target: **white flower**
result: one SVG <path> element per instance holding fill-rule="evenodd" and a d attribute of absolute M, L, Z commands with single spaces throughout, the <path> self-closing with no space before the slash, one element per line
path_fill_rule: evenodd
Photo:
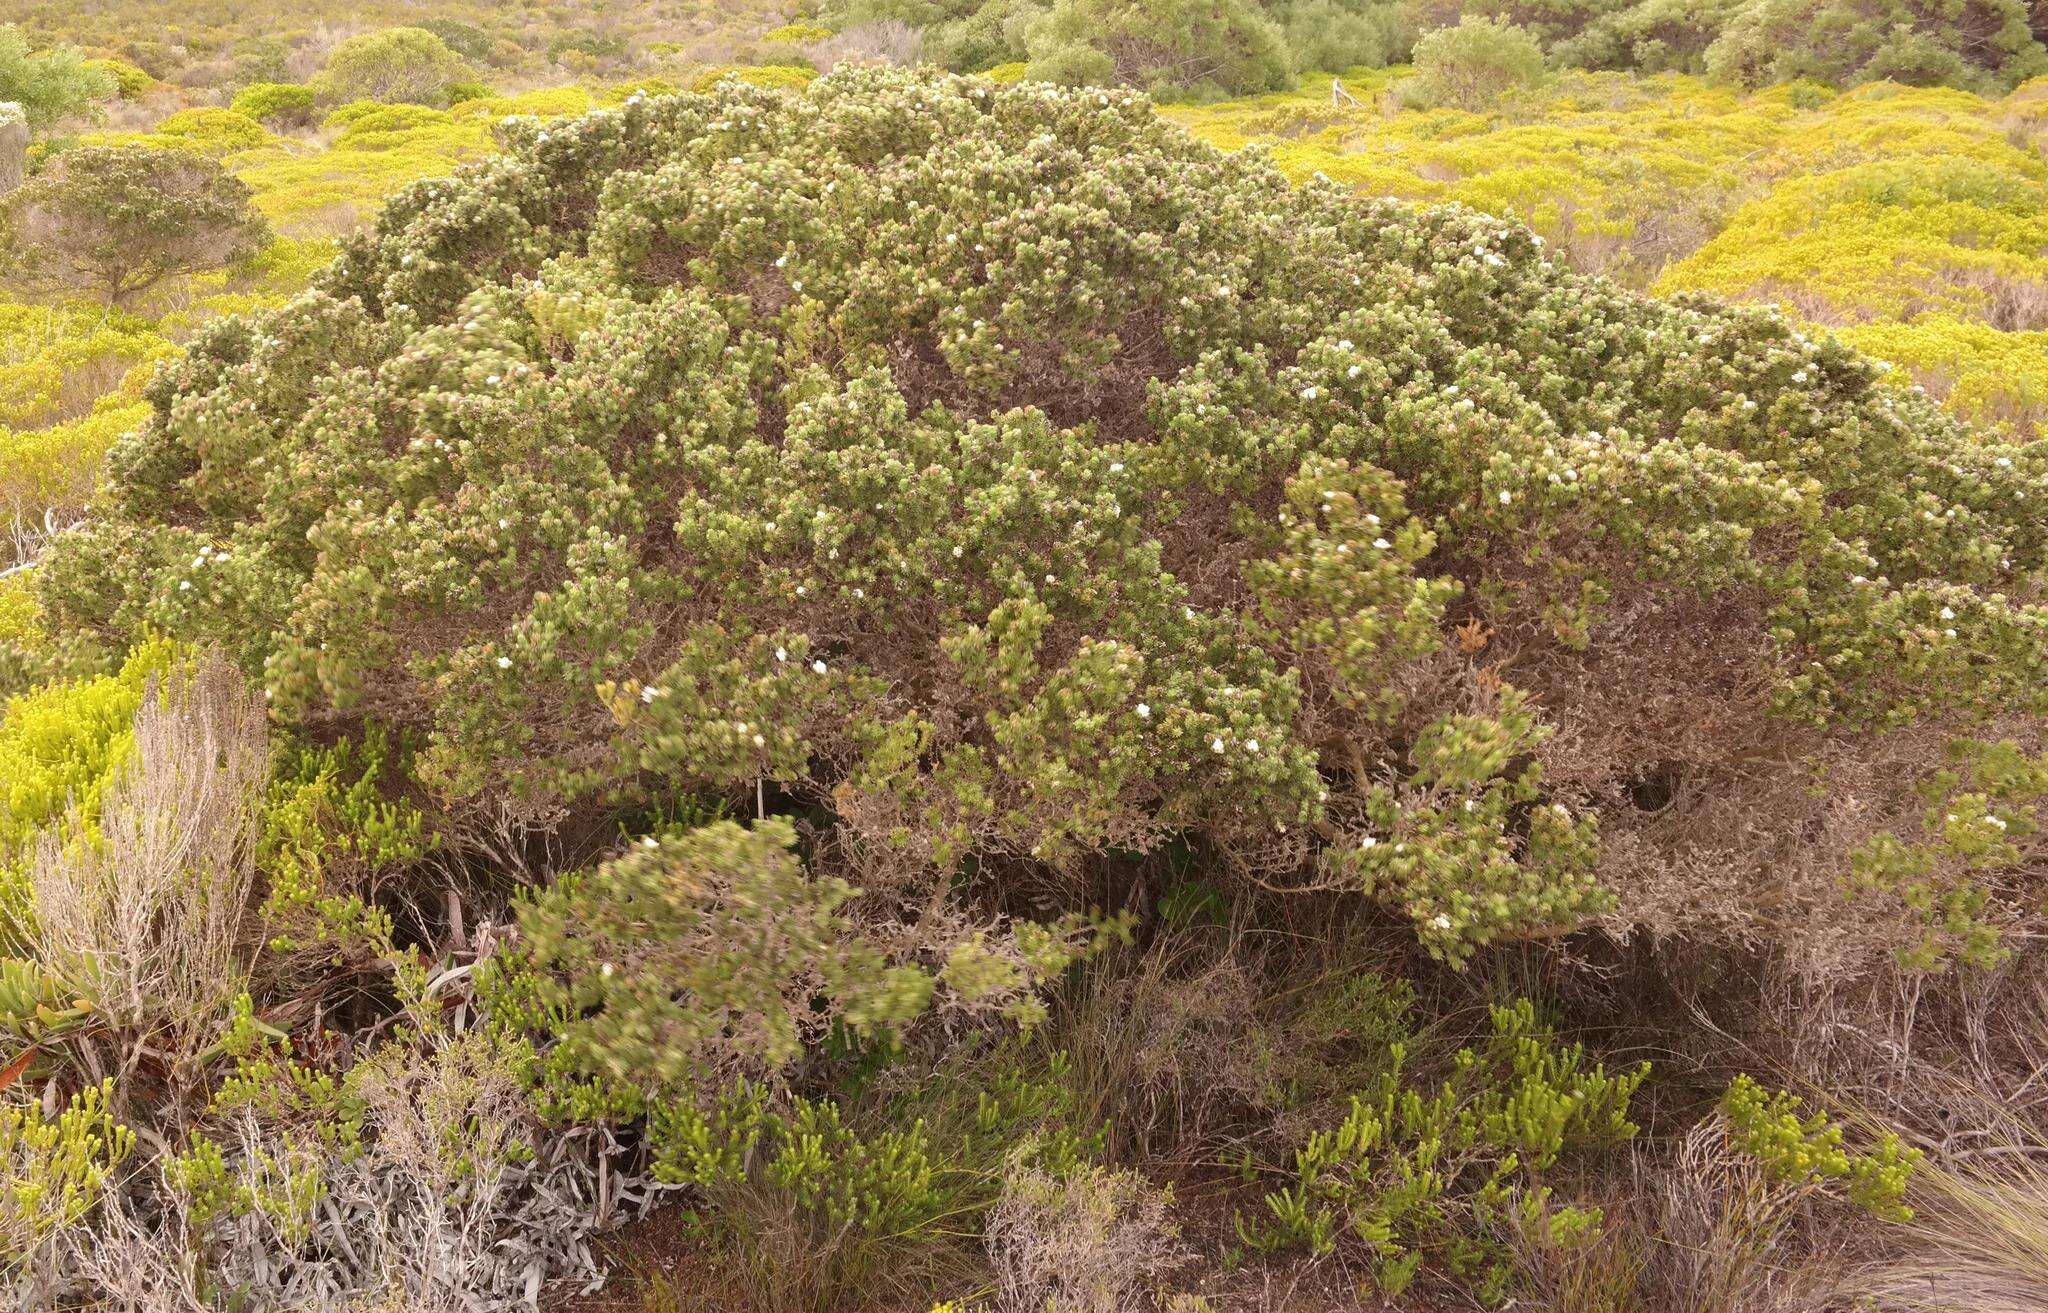
<path fill-rule="evenodd" d="M 1432 925 L 1439 930 L 1449 930 L 1453 924 L 1451 918 L 1446 914 L 1440 914 L 1432 920 Z"/>
<path fill-rule="evenodd" d="M 643 847 L 650 849 L 658 847 L 658 841 L 655 837 L 651 836 L 644 836 L 641 841 Z"/>
<path fill-rule="evenodd" d="M 1259 750 L 1259 741 L 1255 738 L 1247 740 L 1246 746 L 1248 751 L 1256 754 Z"/>
<path fill-rule="evenodd" d="M 754 745 L 758 748 L 765 747 L 765 739 L 763 735 L 757 733 L 753 735 L 752 740 Z"/>
<path fill-rule="evenodd" d="M 1376 538 L 1371 545 L 1378 550 L 1386 550 L 1390 548 L 1391 544 L 1386 538 Z"/>
<path fill-rule="evenodd" d="M 660 690 L 654 686 L 648 685 L 641 690 L 641 700 L 645 703 L 652 703 L 660 694 Z"/>
<path fill-rule="evenodd" d="M 1225 750 L 1225 745 L 1224 741 L 1220 736 L 1212 740 L 1211 748 L 1214 753 L 1221 753 Z"/>
<path fill-rule="evenodd" d="M 1314 385 L 1304 388 L 1301 394 L 1304 400 L 1315 400 L 1318 394 L 1318 390 Z"/>
<path fill-rule="evenodd" d="M 1347 369 L 1347 377 L 1354 379 L 1358 378 L 1362 373 L 1362 365 L 1354 364 Z"/>
<path fill-rule="evenodd" d="M 1946 621 L 1951 621 L 1956 618 L 1956 614 L 1951 608 L 1944 606 L 1940 612 L 1940 618 Z"/>
<path fill-rule="evenodd" d="M 1123 462 L 1112 462 L 1108 468 L 1110 473 L 1121 473 L 1126 468 Z"/>
<path fill-rule="evenodd" d="M 1376 836 L 1368 835 L 1361 840 L 1360 847 L 1367 850 L 1374 848 L 1378 845 L 1379 841 Z"/>
<path fill-rule="evenodd" d="M 1511 504 L 1511 495 L 1509 491 L 1504 489 L 1499 492 L 1498 496 L 1498 500 L 1501 505 L 1505 506 Z"/>
<path fill-rule="evenodd" d="M 487 377 L 487 384 L 496 385 L 501 382 L 501 376 L 497 374 L 492 374 Z"/>
<path fill-rule="evenodd" d="M 786 648 L 779 646 L 775 649 L 775 657 L 778 662 L 786 662 L 788 657 Z"/>
<path fill-rule="evenodd" d="M 827 665 L 821 658 L 812 662 L 812 669 L 816 674 L 823 675 L 827 673 Z"/>
<path fill-rule="evenodd" d="M 191 583 L 188 579 L 180 582 L 178 586 L 178 591 L 188 591 L 191 587 Z"/>
<path fill-rule="evenodd" d="M 1135 712 L 1140 719 L 1149 719 L 1151 715 L 1151 710 L 1148 704 L 1142 702 L 1136 705 Z"/>
<path fill-rule="evenodd" d="M 506 656 L 501 656 L 496 659 L 496 664 L 499 669 L 509 669 L 512 664 L 511 658 Z"/>

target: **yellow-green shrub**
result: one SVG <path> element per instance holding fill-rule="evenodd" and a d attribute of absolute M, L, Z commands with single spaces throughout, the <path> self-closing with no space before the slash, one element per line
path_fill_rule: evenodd
<path fill-rule="evenodd" d="M 41 531 L 54 519 L 60 525 L 81 512 L 97 482 L 101 460 L 120 435 L 133 429 L 147 416 L 147 405 L 113 396 L 91 415 L 41 429 L 18 430 L 0 427 L 0 531 L 19 523 Z"/>
<path fill-rule="evenodd" d="M 115 674 L 53 685 L 11 699 L 0 711 L 0 861 L 43 825 L 56 821 L 74 809 L 89 826 L 102 790 L 132 743 L 132 723 L 148 681 L 168 669 L 176 656 L 170 644 L 152 640 L 139 646 Z"/>
<path fill-rule="evenodd" d="M 151 134 L 158 144 L 176 144 L 218 157 L 265 145 L 271 136 L 256 118 L 234 109 L 196 108 L 180 111 L 157 123 Z"/>
<path fill-rule="evenodd" d="M 285 126 L 302 126 L 312 120 L 316 109 L 316 96 L 312 88 L 303 85 L 286 83 L 256 83 L 243 88 L 233 99 L 230 109 L 262 123 L 273 123 Z"/>
<path fill-rule="evenodd" d="M 111 78 L 122 100 L 134 100 L 159 85 L 157 80 L 144 70 L 125 60 L 109 57 L 85 60 L 83 66 Z"/>
<path fill-rule="evenodd" d="M 156 362 L 176 352 L 146 319 L 82 301 L 53 307 L 0 302 L 0 427 L 35 428 L 89 414 L 111 394 L 130 402 L 140 400 L 140 386 Z"/>
<path fill-rule="evenodd" d="M 10 1099 L 0 1105 L 0 1264 L 17 1265 L 62 1229 L 83 1221 L 112 1183 L 113 1172 L 134 1148 L 134 1134 L 114 1121 L 107 1108 L 114 1092 L 111 1081 L 79 1091 L 54 1116 L 44 1112 L 40 1103 Z"/>
<path fill-rule="evenodd" d="M 787 65 L 743 65 L 713 68 L 701 74 L 692 86 L 699 93 L 710 91 L 720 80 L 733 78 L 752 85 L 781 90 L 799 90 L 818 76 L 815 70 L 807 67 Z"/>

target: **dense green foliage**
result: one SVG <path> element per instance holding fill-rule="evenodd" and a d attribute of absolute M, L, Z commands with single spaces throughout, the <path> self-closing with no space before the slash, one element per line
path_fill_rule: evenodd
<path fill-rule="evenodd" d="M 542 818 L 774 781 L 836 810 L 868 894 L 924 903 L 972 855 L 1050 863 L 1194 835 L 1258 879 L 1366 890 L 1405 911 L 1432 950 L 1455 960 L 1496 936 L 1571 924 L 1607 907 L 1595 828 L 1604 790 L 1650 767 L 1576 669 L 1627 659 L 1646 701 L 1696 681 L 1654 655 L 1711 593 L 1748 598 L 1720 640 L 1756 687 L 1729 714 L 1845 728 L 2028 705 L 2041 694 L 2042 622 L 2020 581 L 2041 566 L 2038 455 L 1977 440 L 1854 355 L 1757 314 L 1648 302 L 1561 271 L 1522 232 L 1466 214 L 1367 205 L 1186 144 L 1138 101 L 868 75 L 824 82 L 798 102 L 736 87 L 524 133 L 504 161 L 402 195 L 311 293 L 264 325 L 222 324 L 152 388 L 152 420 L 116 452 L 109 515 L 63 544 L 44 580 L 56 623 L 119 638 L 153 629 L 231 650 L 291 723 L 348 726 L 367 718 L 423 736 L 414 774 L 458 817 L 499 796 Z M 1514 659 L 1482 668 L 1454 626 L 1514 635 Z M 1560 719 L 1576 722 L 1569 782 L 1551 783 L 1547 743 Z M 847 126 L 876 102 L 900 114 L 889 129 Z"/>

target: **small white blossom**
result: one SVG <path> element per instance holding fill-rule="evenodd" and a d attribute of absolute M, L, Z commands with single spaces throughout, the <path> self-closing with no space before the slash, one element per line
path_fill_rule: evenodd
<path fill-rule="evenodd" d="M 496 659 L 496 666 L 501 669 L 509 669 L 512 664 L 511 658 L 506 656 L 501 656 Z"/>
<path fill-rule="evenodd" d="M 1220 736 L 1212 740 L 1211 748 L 1214 753 L 1221 753 L 1225 750 L 1225 745 L 1224 741 Z"/>
<path fill-rule="evenodd" d="M 827 673 L 827 665 L 821 658 L 812 662 L 812 669 L 816 674 L 823 675 Z"/>
<path fill-rule="evenodd" d="M 1141 719 L 1149 719 L 1151 715 L 1151 710 L 1148 704 L 1140 702 L 1135 709 L 1136 715 Z"/>

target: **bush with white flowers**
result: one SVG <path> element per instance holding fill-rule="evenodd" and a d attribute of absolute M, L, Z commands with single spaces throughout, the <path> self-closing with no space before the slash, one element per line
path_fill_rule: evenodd
<path fill-rule="evenodd" d="M 1772 313 L 1649 300 L 1561 268 L 1524 229 L 1458 209 L 1420 210 L 1285 181 L 1262 157 L 1199 146 L 1131 95 L 857 68 L 788 95 L 733 82 L 556 124 L 509 123 L 505 154 L 401 193 L 305 296 L 263 319 L 216 324 L 151 388 L 152 418 L 116 451 L 101 513 L 53 554 L 41 584 L 53 621 L 124 641 L 152 631 L 224 647 L 267 690 L 276 717 L 321 734 L 377 725 L 414 736 L 413 784 L 452 831 L 483 815 L 560 827 L 687 795 L 792 799 L 834 834 L 817 852 L 874 899 L 923 908 L 972 872 L 1060 871 L 1177 841 L 1266 886 L 1354 888 L 1407 912 L 1432 951 L 1456 961 L 1495 937 L 1573 927 L 1621 902 L 1656 841 L 1628 800 L 1645 777 L 1749 781 L 1775 742 L 1850 756 L 1898 727 L 2042 710 L 2048 614 L 2037 599 L 2048 536 L 2048 451 L 1982 440 L 1836 343 L 1805 339 Z"/>

